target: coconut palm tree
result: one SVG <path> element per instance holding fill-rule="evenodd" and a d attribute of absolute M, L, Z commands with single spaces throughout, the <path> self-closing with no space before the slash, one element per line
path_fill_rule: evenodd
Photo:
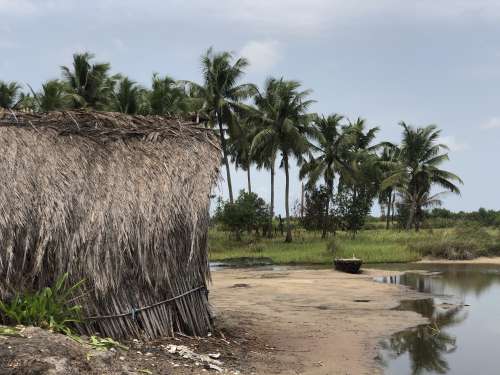
<path fill-rule="evenodd" d="M 62 82 L 58 80 L 50 80 L 42 84 L 41 91 L 35 92 L 31 86 L 29 86 L 36 104 L 36 110 L 44 112 L 64 109 L 68 107 L 70 103 L 70 99 L 67 93 L 68 89 L 66 85 Z"/>
<path fill-rule="evenodd" d="M 20 93 L 21 87 L 17 82 L 8 82 L 0 81 L 0 107 L 9 109 L 14 108 L 18 101 Z"/>
<path fill-rule="evenodd" d="M 325 238 L 327 233 L 329 209 L 331 200 L 333 196 L 334 182 L 337 175 L 344 175 L 350 171 L 350 166 L 344 156 L 346 147 L 347 138 L 341 127 L 344 117 L 338 114 L 333 114 L 327 117 L 316 117 L 314 121 L 314 126 L 316 129 L 314 136 L 316 142 L 311 147 L 311 157 L 302 166 L 300 172 L 300 178 L 308 177 L 307 187 L 308 189 L 314 186 L 320 178 L 323 178 L 328 192 L 328 198 L 324 212 L 326 216 L 323 220 L 323 230 L 322 237 Z"/>
<path fill-rule="evenodd" d="M 250 84 L 239 84 L 245 69 L 248 65 L 248 61 L 244 58 L 239 58 L 234 61 L 234 57 L 232 53 L 226 52 L 215 53 L 211 47 L 202 57 L 203 85 L 198 85 L 192 82 L 185 82 L 188 91 L 195 92 L 202 103 L 202 107 L 210 120 L 211 125 L 218 126 L 220 140 L 223 154 L 223 162 L 226 168 L 226 173 L 230 202 L 234 203 L 228 156 L 228 151 L 226 133 L 227 129 L 231 128 L 235 111 L 239 111 L 243 106 L 241 102 L 254 94 L 256 90 L 254 85 Z"/>
<path fill-rule="evenodd" d="M 256 129 L 252 121 L 244 116 L 234 116 L 233 127 L 232 127 L 228 144 L 228 151 L 231 156 L 231 160 L 235 165 L 236 168 L 242 168 L 247 174 L 247 188 L 249 193 L 252 193 L 251 184 L 251 176 L 250 171 L 253 161 L 251 153 L 251 146 Z"/>
<path fill-rule="evenodd" d="M 383 147 L 379 156 L 380 166 L 383 181 L 394 173 L 394 167 L 397 162 L 399 154 L 399 148 L 395 145 L 387 142 Z M 384 189 L 380 189 L 379 194 L 379 204 L 386 207 L 386 229 L 390 228 L 391 219 L 394 215 L 394 207 L 396 196 L 395 190 L 393 186 L 388 186 Z"/>
<path fill-rule="evenodd" d="M 69 88 L 69 92 L 72 96 L 71 105 L 74 108 L 90 107 L 96 109 L 103 109 L 109 104 L 117 77 L 109 77 L 110 63 L 90 63 L 95 56 L 88 52 L 73 55 L 73 62 L 72 67 L 61 66 L 63 77 Z"/>
<path fill-rule="evenodd" d="M 180 86 L 179 83 L 169 76 L 162 77 L 155 73 L 152 79 L 152 88 L 149 97 L 151 108 L 151 113 L 160 115 L 182 113 L 188 111 L 188 107 L 187 96 Z"/>
<path fill-rule="evenodd" d="M 122 77 L 119 81 L 116 91 L 113 94 L 112 105 L 112 109 L 118 112 L 130 114 L 135 114 L 141 112 L 141 107 L 142 97 L 145 91 L 141 87 L 127 77 Z"/>
<path fill-rule="evenodd" d="M 300 91 L 300 83 L 296 81 L 287 81 L 283 79 L 270 78 L 266 81 L 263 93 L 258 93 L 255 99 L 256 104 L 260 111 L 259 128 L 252 143 L 252 151 L 254 155 L 261 153 L 270 157 L 278 151 L 281 157 L 280 166 L 284 168 L 285 174 L 285 208 L 287 227 L 286 242 L 292 242 L 289 203 L 289 196 L 290 180 L 289 175 L 290 159 L 293 155 L 300 161 L 305 153 L 309 151 L 310 145 L 308 138 L 315 132 L 310 125 L 312 117 L 308 110 L 313 101 L 306 98 L 311 94 L 310 90 Z"/>
<path fill-rule="evenodd" d="M 460 190 L 456 183 L 463 184 L 462 180 L 456 175 L 448 171 L 439 168 L 442 163 L 449 160 L 448 153 L 442 151 L 449 149 L 446 145 L 438 143 L 441 132 L 435 125 L 417 128 L 412 127 L 401 121 L 400 125 L 403 129 L 402 143 L 400 147 L 399 159 L 392 175 L 385 179 L 382 184 L 382 188 L 393 186 L 405 196 L 403 204 L 408 205 L 409 213 L 406 224 L 406 229 L 410 229 L 413 225 L 417 231 L 420 225 L 416 218 L 426 201 L 432 201 L 430 193 L 432 187 L 436 185 L 451 193 L 460 194 Z"/>

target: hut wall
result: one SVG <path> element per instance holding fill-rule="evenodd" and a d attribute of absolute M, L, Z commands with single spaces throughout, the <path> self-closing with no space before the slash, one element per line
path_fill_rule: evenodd
<path fill-rule="evenodd" d="M 85 279 L 86 295 L 78 302 L 84 306 L 86 316 L 101 316 L 121 314 L 174 297 L 201 286 L 206 286 L 209 275 L 207 248 L 210 191 L 218 176 L 220 153 L 215 138 L 204 130 L 175 121 L 105 114 L 53 114 L 25 120 L 19 113 L 15 120 L 5 112 L 0 118 L 0 298 L 7 298 L 15 292 L 38 289 L 51 284 L 61 275 L 68 272 L 71 284 Z M 171 335 L 176 331 L 199 335 L 207 334 L 211 324 L 206 290 L 198 290 L 172 302 L 122 317 L 86 321 L 79 329 L 87 333 L 98 331 L 104 335 L 119 338 Z"/>

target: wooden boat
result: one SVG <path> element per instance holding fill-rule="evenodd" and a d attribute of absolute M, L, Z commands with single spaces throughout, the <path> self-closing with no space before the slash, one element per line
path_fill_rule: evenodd
<path fill-rule="evenodd" d="M 355 274 L 359 272 L 362 264 L 362 260 L 352 257 L 354 258 L 348 259 L 335 259 L 334 262 L 334 266 L 336 270 L 349 273 Z"/>

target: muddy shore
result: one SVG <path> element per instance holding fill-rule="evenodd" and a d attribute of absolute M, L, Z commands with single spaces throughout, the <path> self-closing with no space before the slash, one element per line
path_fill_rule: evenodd
<path fill-rule="evenodd" d="M 393 310 L 402 299 L 422 298 L 417 293 L 401 287 L 373 282 L 373 276 L 389 274 L 385 271 L 367 270 L 361 275 L 351 275 L 329 270 L 287 270 L 280 272 L 229 269 L 213 273 L 212 301 L 220 317 L 225 324 L 244 327 L 248 334 L 266 344 L 270 356 L 265 360 L 259 360 L 258 352 L 248 358 L 253 364 L 253 372 L 260 374 L 372 374 L 383 373 L 377 358 L 378 343 L 382 337 L 386 337 L 397 331 L 426 322 L 421 316 L 413 312 Z"/>

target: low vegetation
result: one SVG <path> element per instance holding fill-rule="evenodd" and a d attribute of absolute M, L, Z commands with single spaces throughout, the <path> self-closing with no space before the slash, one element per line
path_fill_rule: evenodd
<path fill-rule="evenodd" d="M 459 227 L 437 231 L 433 235 L 410 244 L 411 250 L 424 256 L 428 256 L 453 260 L 467 260 L 476 258 L 482 256 L 491 256 L 500 255 L 500 233 L 494 229 L 490 229 L 475 224 L 471 225 L 464 225 Z"/>
<path fill-rule="evenodd" d="M 496 229 L 490 229 L 474 226 L 467 226 L 460 228 L 455 228 L 424 230 L 418 232 L 378 229 L 362 231 L 353 239 L 349 233 L 343 232 L 338 232 L 335 237 L 331 236 L 327 239 L 323 239 L 320 231 L 308 232 L 304 230 L 294 230 L 296 240 L 292 243 L 285 243 L 280 235 L 270 238 L 250 236 L 246 233 L 240 241 L 227 233 L 214 228 L 209 232 L 210 254 L 211 261 L 230 262 L 253 261 L 249 263 L 268 262 L 278 264 L 330 265 L 334 258 L 349 258 L 353 256 L 360 258 L 366 263 L 393 263 L 417 261 L 427 256 L 449 259 L 470 259 L 480 256 L 500 255 L 500 232 Z"/>
<path fill-rule="evenodd" d="M 57 280 L 52 287 L 46 287 L 33 293 L 21 295 L 17 294 L 7 301 L 0 300 L 0 323 L 7 325 L 18 325 L 35 326 L 61 333 L 72 335 L 72 326 L 76 323 L 80 322 L 81 316 L 80 317 L 82 307 L 74 302 L 81 288 L 83 281 L 72 286 L 67 286 L 67 273 Z"/>

